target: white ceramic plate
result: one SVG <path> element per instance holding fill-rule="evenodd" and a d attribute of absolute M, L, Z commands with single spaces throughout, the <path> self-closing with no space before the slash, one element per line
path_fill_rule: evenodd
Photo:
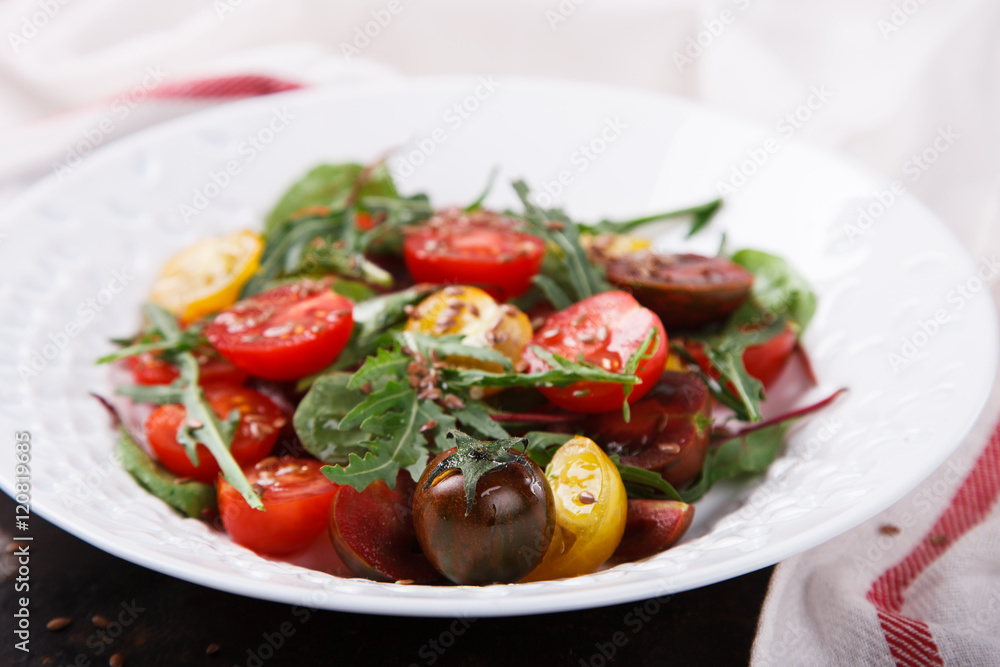
<path fill-rule="evenodd" d="M 787 141 L 777 128 L 762 128 L 670 97 L 606 87 L 538 80 L 415 79 L 275 96 L 232 104 L 157 128 L 92 155 L 68 178 L 45 181 L 2 214 L 0 228 L 0 434 L 32 433 L 32 510 L 107 552 L 177 577 L 242 595 L 339 610 L 410 615 L 511 615 L 565 610 L 623 602 L 697 587 L 765 567 L 836 536 L 892 504 L 939 465 L 965 436 L 990 389 L 997 357 L 997 323 L 985 290 L 960 308 L 953 288 L 975 276 L 976 264 L 926 208 L 907 195 L 899 196 L 862 235 L 850 240 L 844 228 L 883 186 L 845 160 Z M 256 556 L 194 520 L 182 519 L 140 489 L 111 459 L 114 436 L 105 413 L 86 392 L 112 393 L 107 371 L 91 363 L 111 347 L 107 339 L 134 331 L 151 282 L 164 259 L 201 236 L 255 226 L 287 185 L 319 161 L 371 160 L 396 146 L 415 169 L 393 162 L 406 192 L 428 191 L 439 204 L 468 202 L 479 192 L 492 166 L 502 166 L 501 183 L 521 175 L 540 192 L 564 189 L 554 202 L 585 218 L 618 217 L 698 203 L 717 195 L 717 184 L 738 169 L 753 171 L 712 225 L 728 232 L 731 247 L 752 246 L 783 254 L 808 276 L 820 295 L 820 308 L 805 340 L 823 384 L 801 403 L 844 385 L 851 393 L 820 416 L 800 426 L 767 476 L 719 486 L 698 505 L 695 523 L 682 545 L 649 560 L 570 580 L 483 588 L 400 586 L 337 577 Z M 1 486 L 13 492 L 13 456 L 0 463 Z M 490 203 L 513 204 L 512 192 L 501 185 Z M 913 353 L 908 365 L 894 369 L 890 354 Z M 762 161 L 760 149 L 770 137 L 779 148 Z M 22 379 L 33 359 L 39 373 Z M 945 324 L 926 324 L 940 314 Z M 223 176 L 228 164 L 240 173 Z"/>

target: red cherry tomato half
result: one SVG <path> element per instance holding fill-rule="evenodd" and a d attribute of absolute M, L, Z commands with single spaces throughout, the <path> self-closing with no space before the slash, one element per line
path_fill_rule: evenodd
<path fill-rule="evenodd" d="M 748 374 L 761 382 L 767 389 L 777 378 L 795 349 L 797 339 L 794 329 L 790 326 L 786 326 L 781 332 L 772 338 L 760 344 L 747 347 L 743 355 L 743 362 Z M 713 368 L 700 343 L 685 342 L 685 348 L 702 370 L 717 380 L 720 374 Z"/>
<path fill-rule="evenodd" d="M 517 231 L 517 222 L 496 213 L 485 211 L 467 213 L 456 209 L 439 212 L 419 228 L 407 236 L 404 242 L 404 258 L 408 269 L 417 282 L 462 284 L 480 287 L 496 299 L 502 301 L 521 295 L 530 287 L 533 276 L 538 273 L 545 250 L 544 242 L 536 236 Z"/>
<path fill-rule="evenodd" d="M 330 509 L 329 525 L 332 542 L 341 559 L 355 575 L 378 581 L 410 580 L 416 582 L 432 582 L 441 577 L 421 551 L 413 521 L 413 498 L 416 486 L 408 472 L 402 470 L 397 473 L 396 488 L 392 491 L 383 480 L 370 483 L 362 493 L 350 486 L 341 486 Z"/>
<path fill-rule="evenodd" d="M 177 367 L 161 359 L 152 353 L 143 353 L 126 359 L 126 365 L 131 372 L 136 383 L 142 385 L 163 385 L 172 383 L 179 375 Z M 201 386 L 206 386 L 214 384 L 241 384 L 247 379 L 247 373 L 238 369 L 227 361 L 211 354 L 196 352 L 199 364 L 199 378 Z"/>
<path fill-rule="evenodd" d="M 748 374 L 762 382 L 765 387 L 770 386 L 778 377 L 795 349 L 797 338 L 796 333 L 789 325 L 783 331 L 769 340 L 761 344 L 748 347 L 743 353 L 743 361 Z"/>
<path fill-rule="evenodd" d="M 237 367 L 255 376 L 273 380 L 297 379 L 321 370 L 334 361 L 345 345 L 353 329 L 352 301 L 331 291 L 324 281 L 303 280 L 266 291 L 243 300 L 218 315 L 206 331 L 206 337 L 223 356 Z"/>
<path fill-rule="evenodd" d="M 281 411 L 272 401 L 260 393 L 244 387 L 234 386 L 213 385 L 204 389 L 206 399 L 219 418 L 226 418 L 234 409 L 238 409 L 241 414 L 230 448 L 232 454 L 237 463 L 243 466 L 255 463 L 269 454 L 286 420 Z M 146 434 L 154 455 L 170 472 L 182 477 L 189 477 L 208 483 L 213 483 L 219 472 L 219 466 L 207 448 L 199 443 L 197 450 L 198 465 L 192 463 L 184 447 L 177 440 L 177 430 L 186 416 L 186 409 L 179 403 L 159 406 L 148 418 L 146 424 Z"/>
<path fill-rule="evenodd" d="M 551 316 L 534 337 L 522 356 L 532 373 L 547 370 L 549 366 L 532 352 L 531 347 L 536 346 L 574 361 L 582 355 L 584 360 L 612 372 L 621 372 L 630 357 L 639 347 L 651 329 L 659 331 L 658 342 L 650 358 L 641 361 L 636 372 L 642 383 L 635 385 L 629 397 L 630 404 L 640 399 L 653 388 L 661 374 L 668 354 L 667 335 L 658 317 L 651 311 L 639 305 L 631 295 L 619 290 L 595 295 Z M 555 405 L 576 412 L 603 412 L 620 408 L 624 397 L 621 385 L 612 383 L 578 382 L 563 388 L 553 387 L 540 387 L 540 391 Z"/>
<path fill-rule="evenodd" d="M 264 506 L 264 511 L 252 509 L 238 491 L 223 478 L 219 478 L 217 486 L 219 510 L 223 524 L 234 542 L 263 555 L 284 555 L 298 551 L 309 545 L 326 529 L 328 512 L 339 486 L 328 479 L 320 470 L 324 463 L 310 459 L 271 457 L 244 471 L 249 482 L 257 488 Z"/>

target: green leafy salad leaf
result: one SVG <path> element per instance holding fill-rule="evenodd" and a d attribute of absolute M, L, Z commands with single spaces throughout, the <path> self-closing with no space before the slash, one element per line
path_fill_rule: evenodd
<path fill-rule="evenodd" d="M 145 313 L 150 325 L 149 332 L 170 345 L 165 347 L 161 351 L 169 351 L 168 359 L 177 366 L 180 376 L 170 385 L 160 391 L 159 400 L 169 397 L 169 402 L 180 402 L 186 409 L 186 418 L 178 430 L 177 439 L 183 445 L 191 461 L 197 465 L 197 444 L 203 444 L 215 458 L 225 478 L 247 501 L 252 508 L 263 509 L 263 504 L 229 451 L 238 412 L 221 421 L 207 402 L 199 383 L 199 365 L 193 353 L 179 342 L 185 337 L 173 315 L 155 304 L 146 304 Z M 128 393 L 133 396 L 141 396 L 139 392 L 126 386 L 118 388 L 119 393 Z"/>
<path fill-rule="evenodd" d="M 397 197 L 398 193 L 389 172 L 382 164 L 368 171 L 367 178 L 361 179 L 367 170 L 363 165 L 355 163 L 338 164 L 322 164 L 312 169 L 303 177 L 291 186 L 265 220 L 264 237 L 269 242 L 280 233 L 280 229 L 297 211 L 310 206 L 325 206 L 333 210 L 345 209 L 351 202 L 351 198 L 370 196 Z"/>
<path fill-rule="evenodd" d="M 693 334 L 688 337 L 704 344 L 704 352 L 720 376 L 719 381 L 703 376 L 716 398 L 735 411 L 738 418 L 745 421 L 760 421 L 760 403 L 763 398 L 763 387 L 760 382 L 747 374 L 743 361 L 743 354 L 747 347 L 764 343 L 781 333 L 789 323 L 800 332 L 811 319 L 816 307 L 816 298 L 808 284 L 784 259 L 756 250 L 741 250 L 733 255 L 732 260 L 754 274 L 754 284 L 750 297 L 729 319 L 721 330 L 706 334 Z M 674 351 L 692 361 L 681 346 L 673 346 Z"/>
<path fill-rule="evenodd" d="M 712 219 L 724 203 L 722 199 L 716 199 L 706 203 L 688 208 L 651 215 L 625 221 L 619 221 L 603 220 L 593 225 L 578 224 L 580 231 L 592 234 L 612 233 L 617 234 L 626 234 L 646 225 L 667 220 L 690 218 L 691 224 L 686 237 L 690 238 L 706 226 Z"/>

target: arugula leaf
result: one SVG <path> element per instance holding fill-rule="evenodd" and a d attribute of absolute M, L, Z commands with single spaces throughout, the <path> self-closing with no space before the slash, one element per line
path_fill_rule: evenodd
<path fill-rule="evenodd" d="M 158 336 L 158 329 L 154 327 L 145 329 L 139 337 L 139 343 L 131 340 L 118 340 L 113 342 L 122 344 L 122 348 L 110 354 L 103 356 L 96 360 L 97 364 L 111 363 L 125 358 L 149 352 L 168 354 L 194 349 L 208 343 L 203 334 L 203 325 L 199 322 L 194 322 L 181 332 L 177 326 L 177 335 L 169 340 Z"/>
<path fill-rule="evenodd" d="M 464 407 L 450 410 L 452 415 L 467 431 L 473 431 L 482 438 L 491 439 L 502 439 L 510 437 L 509 433 L 497 422 L 492 419 L 489 412 L 480 401 L 468 401 Z"/>
<path fill-rule="evenodd" d="M 460 357 L 499 365 L 508 373 L 514 373 L 514 368 L 511 360 L 495 349 L 465 344 L 462 341 L 464 337 L 459 335 L 433 336 L 416 332 L 406 332 L 397 336 L 397 340 L 420 352 L 426 357 L 431 357 L 432 351 L 441 359 L 449 357 Z"/>
<path fill-rule="evenodd" d="M 181 482 L 181 479 L 165 470 L 137 445 L 133 437 L 123 426 L 119 426 L 120 435 L 116 448 L 116 454 L 123 468 L 145 489 L 184 516 L 192 518 L 204 518 L 205 514 L 217 508 L 216 494 L 214 486 L 194 481 Z"/>
<path fill-rule="evenodd" d="M 536 387 L 540 385 L 549 385 L 563 387 L 582 381 L 610 382 L 627 386 L 639 383 L 639 378 L 633 374 L 615 373 L 586 362 L 575 362 L 536 346 L 531 347 L 536 356 L 550 366 L 549 370 L 530 373 L 495 373 L 479 369 L 455 368 L 442 368 L 441 372 L 447 384 L 452 387 L 469 388 L 476 386 L 499 387 Z"/>
<path fill-rule="evenodd" d="M 358 428 L 374 437 L 364 440 L 363 445 L 368 449 L 363 458 L 355 454 L 349 454 L 347 466 L 325 466 L 322 471 L 333 481 L 342 484 L 350 484 L 360 491 L 379 478 L 395 489 L 396 475 L 400 469 L 406 469 L 417 478 L 426 466 L 428 457 L 422 431 L 441 427 L 422 428 L 431 423 L 440 424 L 443 412 L 433 401 L 419 400 L 415 391 L 407 384 L 392 380 L 383 389 L 373 392 L 350 410 L 340 423 L 342 429 Z"/>
<path fill-rule="evenodd" d="M 281 226 L 285 224 L 294 213 L 309 206 L 325 206 L 333 210 L 344 208 L 348 205 L 352 195 L 369 196 L 375 195 L 393 197 L 397 196 L 396 188 L 388 171 L 383 165 L 377 166 L 369 172 L 359 192 L 355 193 L 356 184 L 365 172 L 364 165 L 353 163 L 325 164 L 315 167 L 289 188 L 265 219 L 264 236 L 268 242 L 277 235 Z"/>
<path fill-rule="evenodd" d="M 528 186 L 522 181 L 516 181 L 513 186 L 525 208 L 524 218 L 529 225 L 527 231 L 540 237 L 546 242 L 547 249 L 539 274 L 549 278 L 573 301 L 579 301 L 599 293 L 613 289 L 605 278 L 602 270 L 590 262 L 587 253 L 580 243 L 580 227 L 559 210 L 543 211 L 530 200 Z"/>
<path fill-rule="evenodd" d="M 179 392 L 179 401 L 186 409 L 186 418 L 178 432 L 178 441 L 184 445 L 190 459 L 197 465 L 196 444 L 203 444 L 216 460 L 225 478 L 246 500 L 250 506 L 256 509 L 263 509 L 263 505 L 258 495 L 254 491 L 230 452 L 230 446 L 234 424 L 233 414 L 221 421 L 206 400 L 199 384 L 199 365 L 195 356 L 181 345 L 176 346 L 169 359 L 179 368 L 180 376 L 168 389 Z M 183 333 L 173 315 L 158 305 L 150 303 L 143 308 L 149 322 L 151 333 L 161 336 L 164 341 L 174 344 L 183 337 Z"/>
<path fill-rule="evenodd" d="M 351 389 L 360 389 L 363 385 L 390 377 L 401 378 L 406 377 L 406 368 L 413 360 L 410 356 L 403 354 L 398 344 L 391 348 L 380 348 L 374 355 L 367 357 L 361 367 L 352 375 L 347 387 Z"/>
<path fill-rule="evenodd" d="M 731 260 L 754 274 L 754 282 L 751 299 L 753 303 L 770 315 L 771 320 L 789 316 L 804 331 L 816 311 L 817 299 L 809 284 L 782 258 L 758 250 L 744 249 L 732 255 Z M 745 324 L 752 320 L 755 313 L 742 309 L 735 316 Z"/>
<path fill-rule="evenodd" d="M 366 449 L 361 445 L 369 436 L 359 429 L 341 429 L 341 422 L 350 410 L 364 399 L 365 395 L 360 391 L 353 390 L 349 385 L 351 374 L 342 372 L 336 372 L 318 378 L 296 409 L 293 420 L 294 428 L 306 450 L 325 463 L 346 463 L 350 454 L 362 454 Z"/>
<path fill-rule="evenodd" d="M 690 217 L 692 222 L 686 237 L 691 237 L 707 225 L 724 203 L 722 199 L 717 199 L 697 206 L 642 217 L 625 221 L 617 221 L 603 220 L 594 225 L 578 225 L 580 231 L 590 233 L 595 235 L 605 233 L 626 234 L 645 225 L 665 220 Z"/>
<path fill-rule="evenodd" d="M 481 193 L 472 203 L 465 207 L 465 212 L 473 212 L 481 208 L 482 204 L 488 196 L 492 189 L 499 172 L 499 167 L 493 167 L 489 175 L 485 188 Z"/>
<path fill-rule="evenodd" d="M 629 375 L 635 375 L 641 362 L 650 359 L 657 351 L 661 343 L 658 330 L 652 327 L 643 340 L 627 361 L 623 368 L 622 373 Z M 630 409 L 628 399 L 634 388 L 634 384 L 625 384 L 623 387 L 623 418 L 626 423 L 630 422 Z"/>
<path fill-rule="evenodd" d="M 183 395 L 183 390 L 174 383 L 167 385 L 145 385 L 129 384 L 119 385 L 115 390 L 115 394 L 126 396 L 138 403 L 150 403 L 159 405 L 180 403 Z"/>

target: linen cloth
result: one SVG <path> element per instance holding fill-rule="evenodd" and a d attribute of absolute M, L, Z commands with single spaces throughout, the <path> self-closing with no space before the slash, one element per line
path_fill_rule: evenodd
<path fill-rule="evenodd" d="M 0 45 L 0 205 L 58 167 L 142 128 L 234 98 L 312 85 L 404 74 L 505 73 L 580 78 L 653 89 L 706 101 L 772 126 L 820 86 L 830 96 L 795 137 L 854 156 L 890 181 L 899 180 L 943 218 L 976 257 L 992 256 L 1000 247 L 1000 2 L 988 0 L 842 0 L 836 3 L 796 0 L 508 0 L 503 3 L 470 3 L 459 0 L 405 0 L 335 3 L 312 0 L 178 0 L 150 5 L 119 0 L 12 0 L 0 7 L 6 45 Z M 751 661 L 755 665 L 1000 665 L 1000 520 L 995 505 L 1000 486 L 1000 439 L 995 428 L 1000 402 L 996 391 L 974 431 L 943 467 L 894 507 L 840 537 L 779 565 L 772 579 Z M 958 138 L 923 168 L 913 168 L 943 130 Z M 104 118 L 114 120 L 110 131 L 91 134 Z"/>

